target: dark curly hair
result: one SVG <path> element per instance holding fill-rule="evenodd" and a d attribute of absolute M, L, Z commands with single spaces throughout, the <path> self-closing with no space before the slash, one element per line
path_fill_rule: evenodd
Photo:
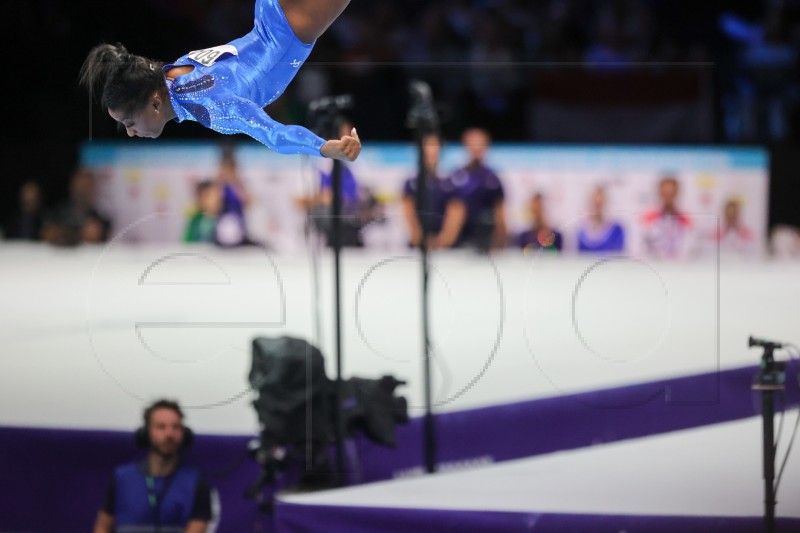
<path fill-rule="evenodd" d="M 150 420 L 153 412 L 158 409 L 168 409 L 174 411 L 182 421 L 184 419 L 184 415 L 178 403 L 174 401 L 165 399 L 161 399 L 154 402 L 147 407 L 143 414 L 144 426 L 149 429 Z"/>
<path fill-rule="evenodd" d="M 112 44 L 105 43 L 92 48 L 85 60 L 79 73 L 79 82 L 93 95 L 100 95 L 100 101 L 103 108 L 132 114 L 145 106 L 151 94 L 155 91 L 166 91 L 166 84 L 162 69 L 164 63 L 132 54 L 120 43 Z"/>

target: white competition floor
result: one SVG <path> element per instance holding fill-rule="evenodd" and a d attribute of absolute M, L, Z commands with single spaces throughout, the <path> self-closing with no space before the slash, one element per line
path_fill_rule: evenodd
<path fill-rule="evenodd" d="M 390 481 L 312 494 L 280 496 L 281 501 L 303 505 L 501 511 L 570 514 L 597 514 L 755 517 L 763 515 L 763 491 L 760 417 L 542 456 L 456 472 L 439 473 L 432 476 Z M 800 517 L 800 453 L 795 445 L 778 492 L 777 517 Z M 782 459 L 797 409 L 787 412 L 779 455 Z"/>
<path fill-rule="evenodd" d="M 126 247 L 114 245 L 69 250 L 1 243 L 0 256 L 0 425 L 131 430 L 139 422 L 142 404 L 160 396 L 174 397 L 188 407 L 188 422 L 197 433 L 248 434 L 258 429 L 245 382 L 250 365 L 250 342 L 255 335 L 296 335 L 318 343 L 326 357 L 330 377 L 334 371 L 331 256 L 323 253 L 320 265 L 320 290 L 316 292 L 310 256 L 269 255 L 256 249 L 227 251 L 199 246 Z M 800 263 L 750 262 L 704 259 L 687 264 L 616 261 L 597 265 L 594 259 L 566 259 L 506 253 L 487 259 L 464 252 L 434 253 L 431 292 L 434 397 L 438 413 L 585 391 L 756 364 L 761 354 L 746 347 L 749 334 L 799 343 Z M 348 252 L 343 259 L 343 339 L 345 376 L 376 377 L 390 372 L 410 383 L 398 392 L 408 397 L 412 415 L 419 415 L 423 397 L 420 330 L 419 267 L 412 255 Z"/>

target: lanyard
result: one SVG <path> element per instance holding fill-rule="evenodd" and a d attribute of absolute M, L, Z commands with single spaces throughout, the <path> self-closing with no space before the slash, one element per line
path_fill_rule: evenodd
<path fill-rule="evenodd" d="M 145 475 L 146 484 L 148 493 L 148 500 L 153 512 L 153 521 L 156 531 L 160 531 L 160 515 L 161 505 L 166 498 L 167 495 L 173 481 L 177 473 L 177 469 L 169 476 L 168 476 L 165 481 L 161 491 L 157 492 L 155 488 L 155 479 L 149 475 Z"/>

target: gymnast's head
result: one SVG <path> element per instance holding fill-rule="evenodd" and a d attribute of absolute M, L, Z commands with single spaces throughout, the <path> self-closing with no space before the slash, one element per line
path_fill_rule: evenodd
<path fill-rule="evenodd" d="M 129 136 L 156 138 L 161 134 L 166 123 L 171 118 L 168 91 L 162 69 L 163 63 L 129 53 L 122 44 L 100 44 L 90 51 L 81 68 L 79 81 L 93 95 L 99 95 L 101 105 L 115 121 L 125 128 Z"/>

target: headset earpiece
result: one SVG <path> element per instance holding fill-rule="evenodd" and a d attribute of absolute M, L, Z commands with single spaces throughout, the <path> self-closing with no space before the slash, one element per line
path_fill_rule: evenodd
<path fill-rule="evenodd" d="M 188 450 L 191 446 L 194 440 L 194 434 L 192 430 L 188 427 L 184 426 L 183 439 L 180 447 L 181 451 Z"/>
<path fill-rule="evenodd" d="M 140 449 L 149 449 L 149 438 L 148 431 L 146 426 L 142 426 L 136 429 L 134 436 L 135 442 L 136 447 Z"/>

